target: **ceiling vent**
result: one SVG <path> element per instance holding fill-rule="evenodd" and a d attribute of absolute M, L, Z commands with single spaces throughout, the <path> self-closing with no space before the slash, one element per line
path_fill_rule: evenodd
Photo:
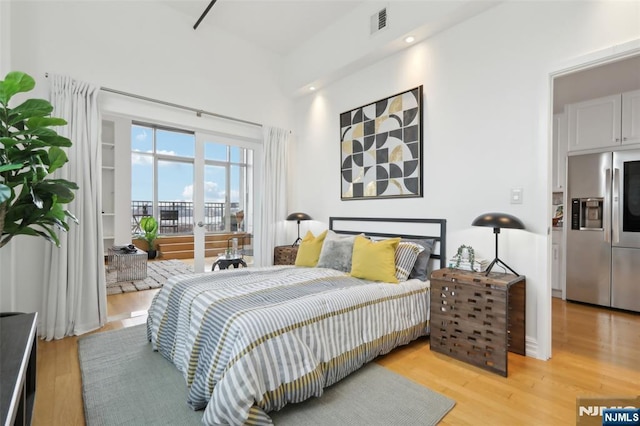
<path fill-rule="evenodd" d="M 375 13 L 371 16 L 370 25 L 370 34 L 373 34 L 387 27 L 387 9 L 385 8 Z"/>

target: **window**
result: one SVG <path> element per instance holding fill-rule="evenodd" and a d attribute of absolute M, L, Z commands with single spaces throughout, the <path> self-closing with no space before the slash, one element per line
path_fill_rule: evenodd
<path fill-rule="evenodd" d="M 131 129 L 131 152 L 132 172 L 131 188 L 132 232 L 139 232 L 139 220 L 142 216 L 153 215 L 159 221 L 159 230 L 161 234 L 184 234 L 191 233 L 193 228 L 193 185 L 195 168 L 196 136 L 194 132 L 142 123 L 133 123 Z M 249 175 L 251 170 L 252 150 L 228 144 L 208 141 L 204 143 L 204 201 L 205 221 L 208 232 L 225 232 L 241 230 L 247 230 L 246 226 L 250 195 Z"/>

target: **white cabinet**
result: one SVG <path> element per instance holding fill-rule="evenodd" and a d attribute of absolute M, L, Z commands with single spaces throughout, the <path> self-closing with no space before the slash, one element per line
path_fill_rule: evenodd
<path fill-rule="evenodd" d="M 563 293 L 564 267 L 563 254 L 562 229 L 554 229 L 552 232 L 552 286 L 552 296 L 554 297 L 563 298 Z"/>
<path fill-rule="evenodd" d="M 640 90 L 622 93 L 622 124 L 621 128 L 622 144 L 627 144 L 640 143 Z"/>
<path fill-rule="evenodd" d="M 567 105 L 568 123 L 568 150 L 573 151 L 617 147 L 627 144 L 640 144 L 640 90 L 637 90 Z"/>
<path fill-rule="evenodd" d="M 567 130 L 568 126 L 566 113 L 562 113 L 560 114 L 555 114 L 553 118 L 553 144 L 552 185 L 554 191 L 560 191 L 564 189 L 566 185 L 567 137 Z"/>

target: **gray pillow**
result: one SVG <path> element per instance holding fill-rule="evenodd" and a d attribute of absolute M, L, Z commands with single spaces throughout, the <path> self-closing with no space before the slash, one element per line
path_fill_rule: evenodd
<path fill-rule="evenodd" d="M 324 241 L 318 262 L 317 267 L 329 268 L 345 272 L 351 272 L 353 247 L 355 239 L 355 236 L 340 237 L 335 232 L 329 231 Z"/>
<path fill-rule="evenodd" d="M 435 239 L 404 239 L 403 237 L 402 241 L 412 242 L 420 245 L 425 248 L 419 255 L 411 272 L 409 275 L 409 279 L 415 278 L 425 282 L 429 276 L 429 262 L 433 249 L 435 243 Z"/>

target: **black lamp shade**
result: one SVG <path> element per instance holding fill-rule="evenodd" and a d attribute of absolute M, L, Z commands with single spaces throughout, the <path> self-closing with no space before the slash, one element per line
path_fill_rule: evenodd
<path fill-rule="evenodd" d="M 517 218 L 511 215 L 504 213 L 497 213 L 493 212 L 483 214 L 477 217 L 472 223 L 473 226 L 492 227 L 495 235 L 495 258 L 489 265 L 486 271 L 487 276 L 495 265 L 501 265 L 517 276 L 520 275 L 498 257 L 498 237 L 501 228 L 525 229 L 524 224 Z"/>
<path fill-rule="evenodd" d="M 308 214 L 300 212 L 297 212 L 289 214 L 286 220 L 291 221 L 295 220 L 297 221 L 310 220 L 312 219 Z"/>
<path fill-rule="evenodd" d="M 486 213 L 479 216 L 472 222 L 472 226 L 482 226 L 496 228 L 504 228 L 525 229 L 524 223 L 517 218 L 509 214 L 503 213 L 497 213 L 494 212 L 490 213 Z"/>
<path fill-rule="evenodd" d="M 312 219 L 308 214 L 300 212 L 297 212 L 289 214 L 286 220 L 289 221 L 297 221 L 298 233 L 297 240 L 296 238 L 295 242 L 291 245 L 294 246 L 301 242 L 302 240 L 300 236 L 300 222 L 304 220 L 310 220 Z"/>

